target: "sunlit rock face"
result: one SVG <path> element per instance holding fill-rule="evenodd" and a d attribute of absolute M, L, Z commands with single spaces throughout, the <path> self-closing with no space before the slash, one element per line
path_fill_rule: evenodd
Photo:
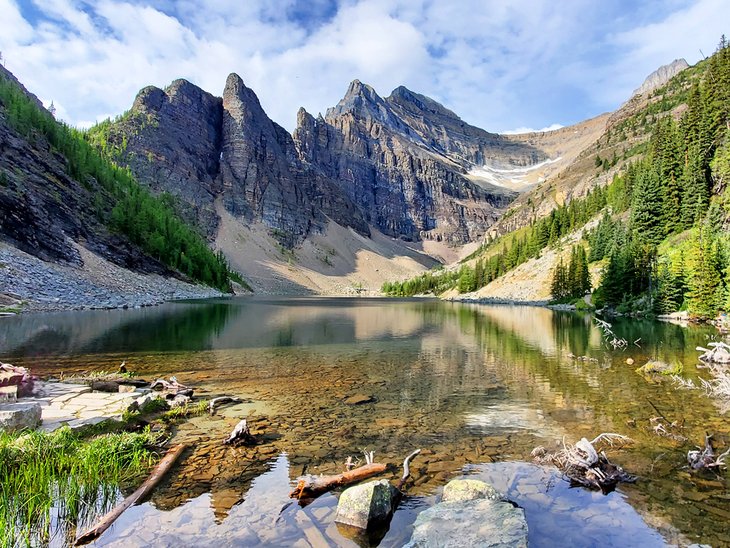
<path fill-rule="evenodd" d="M 380 97 L 372 87 L 355 80 L 350 85 L 343 99 L 323 116 L 316 118 L 301 110 L 294 136 L 302 160 L 331 178 L 363 212 L 367 221 L 386 234 L 408 240 L 434 239 L 462 243 L 476 239 L 490 226 L 516 194 L 510 190 L 485 182 L 479 184 L 469 179 L 468 171 L 487 162 L 504 166 L 528 166 L 545 159 L 545 155 L 532 147 L 507 141 L 502 137 L 468 125 L 452 112 L 433 100 L 400 86 L 386 99 Z"/>

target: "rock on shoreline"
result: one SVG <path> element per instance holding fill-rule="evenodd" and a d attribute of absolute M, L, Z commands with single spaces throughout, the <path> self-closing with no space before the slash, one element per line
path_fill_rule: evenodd
<path fill-rule="evenodd" d="M 85 266 L 79 268 L 47 262 L 0 242 L 0 294 L 10 295 L 14 300 L 23 302 L 20 307 L 23 312 L 39 312 L 63 310 L 130 308 L 157 305 L 170 300 L 219 297 L 226 295 L 216 289 L 154 274 L 140 274 L 113 264 L 79 246 L 78 247 Z"/>

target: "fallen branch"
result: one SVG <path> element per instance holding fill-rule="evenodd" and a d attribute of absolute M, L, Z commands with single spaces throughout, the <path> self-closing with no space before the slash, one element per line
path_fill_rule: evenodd
<path fill-rule="evenodd" d="M 410 476 L 410 462 L 413 458 L 419 454 L 421 450 L 417 449 L 405 458 L 403 465 L 403 474 L 397 486 L 398 491 L 402 491 L 402 489 L 405 483 Z"/>
<path fill-rule="evenodd" d="M 96 526 L 79 536 L 76 540 L 74 544 L 78 546 L 86 544 L 97 538 L 107 530 L 113 523 L 124 511 L 149 494 L 164 476 L 187 447 L 183 444 L 179 444 L 170 449 L 163 458 L 157 465 L 147 479 L 136 491 L 108 513 L 98 522 Z"/>
<path fill-rule="evenodd" d="M 246 419 L 242 419 L 235 427 L 229 436 L 224 442 L 224 444 L 236 446 L 241 445 L 252 445 L 256 443 L 256 439 L 250 432 Z"/>
<path fill-rule="evenodd" d="M 315 476 L 309 475 L 300 477 L 296 486 L 289 496 L 296 499 L 312 498 L 316 497 L 336 487 L 352 484 L 384 472 L 387 470 L 387 464 L 372 462 L 345 472 L 340 474 L 328 476 Z"/>
<path fill-rule="evenodd" d="M 705 445 L 704 450 L 690 450 L 687 455 L 687 459 L 690 466 L 693 470 L 716 468 L 727 466 L 724 459 L 730 455 L 730 449 L 717 456 L 715 454 L 711 444 L 712 435 L 706 434 L 705 439 Z"/>
<path fill-rule="evenodd" d="M 237 397 L 227 396 L 222 396 L 211 399 L 209 403 L 209 412 L 211 415 L 215 415 L 217 407 L 218 407 L 227 403 L 239 403 L 243 400 Z"/>

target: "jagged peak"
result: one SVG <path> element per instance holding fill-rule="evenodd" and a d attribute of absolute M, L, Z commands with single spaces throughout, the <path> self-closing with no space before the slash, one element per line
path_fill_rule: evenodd
<path fill-rule="evenodd" d="M 136 112 L 143 111 L 155 111 L 159 110 L 166 99 L 166 92 L 152 84 L 141 89 L 136 96 L 131 109 Z"/>
<path fill-rule="evenodd" d="M 634 91 L 632 96 L 644 94 L 648 93 L 662 86 L 682 71 L 690 66 L 684 58 L 680 58 L 660 67 L 650 74 L 644 81 L 641 86 Z"/>
<path fill-rule="evenodd" d="M 237 73 L 232 73 L 227 77 L 223 95 L 223 100 L 224 104 L 229 103 L 234 100 L 241 102 L 250 106 L 254 106 L 256 110 L 265 115 L 265 114 L 258 98 L 254 91 L 246 86 L 242 78 Z"/>
<path fill-rule="evenodd" d="M 378 95 L 372 87 L 368 85 L 363 83 L 358 79 L 354 79 L 349 85 L 344 98 L 355 96 L 379 97 Z"/>
<path fill-rule="evenodd" d="M 304 107 L 300 107 L 297 113 L 297 127 L 309 126 L 313 126 L 315 122 L 315 118 L 308 112 L 306 110 Z"/>
<path fill-rule="evenodd" d="M 169 94 L 167 95 L 173 94 L 179 91 L 185 91 L 189 90 L 194 91 L 204 91 L 197 86 L 186 79 L 181 78 L 173 81 L 170 85 L 165 88 L 165 92 Z"/>
<path fill-rule="evenodd" d="M 370 85 L 364 84 L 359 80 L 355 78 L 350 84 L 344 96 L 335 107 L 328 109 L 325 117 L 338 116 L 345 114 L 366 115 L 372 115 L 385 121 L 388 117 L 388 108 L 385 102 Z"/>
<path fill-rule="evenodd" d="M 385 100 L 389 103 L 403 104 L 405 102 L 415 105 L 419 110 L 434 113 L 456 120 L 461 121 L 461 119 L 458 115 L 435 100 L 427 96 L 415 92 L 401 85 L 394 89 L 392 93 Z"/>

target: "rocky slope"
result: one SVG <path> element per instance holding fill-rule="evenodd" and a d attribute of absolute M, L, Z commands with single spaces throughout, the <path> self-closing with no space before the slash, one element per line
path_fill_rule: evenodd
<path fill-rule="evenodd" d="M 575 198 L 584 196 L 595 186 L 608 184 L 629 162 L 635 161 L 643 152 L 642 146 L 648 139 L 655 120 L 659 117 L 669 114 L 678 119 L 685 107 L 682 98 L 695 75 L 694 69 L 689 69 L 685 60 L 679 59 L 658 69 L 646 78 L 644 82 L 619 109 L 575 125 L 550 132 L 509 136 L 514 139 L 530 144 L 561 160 L 550 166 L 543 179 L 523 193 L 510 205 L 506 213 L 490 229 L 491 235 L 504 234 L 527 225 L 535 219 L 549 214 L 551 210 Z"/>
<path fill-rule="evenodd" d="M 69 176 L 68 160 L 50 145 L 40 133 L 33 133 L 31 138 L 24 137 L 7 122 L 6 105 L 0 101 L 0 213 L 0 239 L 40 259 L 79 267 L 84 263 L 73 242 L 82 242 L 85 247 L 114 264 L 144 272 L 172 275 L 170 271 L 158 262 L 143 254 L 122 237 L 107 230 L 94 213 L 97 206 L 97 195 L 105 195 L 105 190 L 90 179 L 85 186 Z M 38 107 L 43 107 L 35 96 L 27 92 L 7 70 L 0 66 L 0 80 L 15 83 Z"/>
<path fill-rule="evenodd" d="M 43 310 L 94 307 L 138 306 L 158 303 L 166 299 L 221 295 L 218 291 L 184 282 L 181 275 L 144 253 L 123 236 L 109 230 L 99 214 L 112 201 L 107 190 L 91 177 L 82 184 L 72 176 L 68 158 L 51 145 L 44 133 L 31 125 L 30 132 L 22 132 L 11 122 L 10 108 L 22 108 L 17 104 L 13 107 L 6 90 L 18 90 L 27 96 L 36 112 L 49 116 L 36 97 L 25 90 L 15 77 L 0 66 L 0 85 L 7 86 L 0 100 L 0 308 Z"/>
<path fill-rule="evenodd" d="M 115 122 L 91 132 L 143 181 L 156 191 L 166 191 L 180 198 L 182 208 L 198 218 L 213 239 L 220 220 L 212 205 L 219 196 L 227 212 L 245 222 L 263 223 L 286 248 L 300 245 L 308 235 L 322 233 L 330 219 L 367 237 L 372 227 L 389 236 L 410 241 L 429 239 L 465 244 L 482 234 L 516 194 L 512 191 L 468 179 L 468 170 L 487 161 L 501 166 L 530 165 L 548 157 L 538 149 L 470 126 L 433 100 L 400 87 L 384 100 L 371 88 L 355 80 L 343 99 L 323 117 L 315 118 L 301 109 L 293 137 L 267 117 L 253 91 L 235 73 L 228 77 L 222 98 L 217 98 L 180 79 L 164 90 L 150 87 L 141 91 L 130 112 Z"/>

